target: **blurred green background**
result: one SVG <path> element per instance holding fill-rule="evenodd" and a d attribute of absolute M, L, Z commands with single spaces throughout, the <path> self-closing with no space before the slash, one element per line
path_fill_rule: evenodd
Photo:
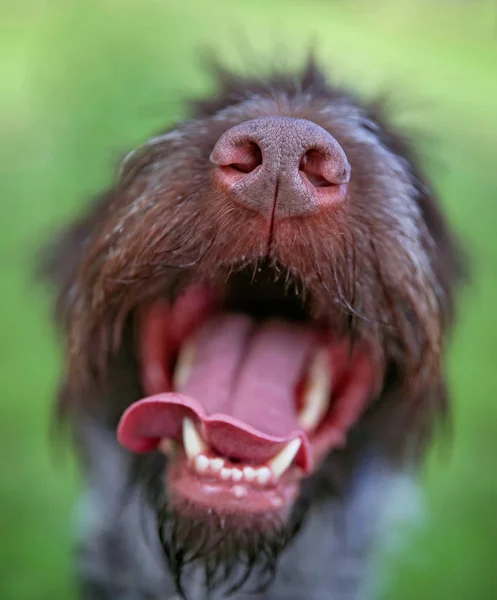
<path fill-rule="evenodd" d="M 473 266 L 473 285 L 463 296 L 460 320 L 450 352 L 449 369 L 454 394 L 452 443 L 432 452 L 423 478 L 430 513 L 404 550 L 386 557 L 390 575 L 384 600 L 484 600 L 497 598 L 497 177 L 497 3 L 449 0 L 368 2 L 357 0 L 292 2 L 253 0 L 249 2 L 138 0 L 21 0 L 2 4 L 0 39 L 1 104 L 0 323 L 0 600 L 67 600 L 72 598 L 69 550 L 72 538 L 72 509 L 78 486 L 74 464 L 59 447 L 52 453 L 48 442 L 49 411 L 60 364 L 60 351 L 48 317 L 49 295 L 31 282 L 38 249 L 51 230 L 83 207 L 90 196 L 110 181 L 121 153 L 184 114 L 182 95 L 208 90 L 210 82 L 197 61 L 208 45 L 229 63 L 240 68 L 263 69 L 269 65 L 297 65 L 312 42 L 328 71 L 369 95 L 385 89 L 395 91 L 393 105 L 399 121 L 421 129 L 421 145 L 453 225 L 465 239 Z"/>

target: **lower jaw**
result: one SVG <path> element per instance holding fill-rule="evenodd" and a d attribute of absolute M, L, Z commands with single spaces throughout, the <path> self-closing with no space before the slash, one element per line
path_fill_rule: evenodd
<path fill-rule="evenodd" d="M 220 519 L 228 519 L 233 527 L 264 527 L 270 524 L 274 517 L 281 521 L 288 517 L 299 493 L 301 472 L 294 466 L 286 472 L 277 483 L 261 488 L 244 481 L 236 482 L 225 482 L 214 476 L 196 474 L 190 467 L 185 453 L 173 457 L 168 466 L 167 475 L 171 506 L 183 515 L 196 519 L 209 518 L 214 514 Z"/>

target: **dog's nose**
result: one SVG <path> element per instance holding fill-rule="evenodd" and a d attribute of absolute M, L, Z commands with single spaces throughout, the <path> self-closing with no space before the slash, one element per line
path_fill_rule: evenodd
<path fill-rule="evenodd" d="M 347 193 L 347 185 L 350 179 L 350 166 L 344 151 L 336 139 L 328 132 L 317 124 L 303 119 L 275 116 L 255 118 L 234 127 L 222 134 L 211 153 L 210 160 L 216 166 L 218 182 L 234 200 L 271 218 L 280 218 L 309 215 L 344 201 Z"/>

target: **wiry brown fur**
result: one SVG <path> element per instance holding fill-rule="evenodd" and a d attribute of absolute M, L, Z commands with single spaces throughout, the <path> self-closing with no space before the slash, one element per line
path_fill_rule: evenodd
<path fill-rule="evenodd" d="M 389 125 L 377 106 L 364 105 L 351 95 L 328 84 L 312 61 L 298 78 L 282 75 L 261 79 L 247 79 L 219 70 L 217 96 L 193 103 L 193 118 L 144 144 L 125 159 L 115 184 L 97 200 L 90 213 L 69 229 L 52 248 L 50 272 L 59 290 L 57 312 L 67 345 L 66 383 L 62 394 L 64 410 L 77 421 L 93 407 L 113 427 L 126 406 L 139 398 L 140 387 L 133 348 L 133 313 L 138 306 L 160 295 L 172 298 L 191 281 L 207 280 L 222 286 L 235 271 L 262 263 L 274 265 L 303 291 L 310 315 L 327 318 L 337 333 L 368 343 L 385 376 L 378 400 L 351 437 L 357 456 L 371 443 L 385 447 L 392 457 L 406 457 L 406 451 L 425 439 L 434 420 L 447 406 L 443 364 L 447 334 L 454 315 L 454 294 L 462 273 L 459 255 L 431 187 L 422 172 L 408 139 Z M 316 217 L 278 222 L 272 229 L 262 230 L 256 214 L 229 202 L 212 187 L 209 156 L 217 139 L 229 127 L 265 114 L 307 118 L 329 131 L 345 150 L 353 172 L 345 205 Z M 125 380 L 132 383 L 122 395 L 116 388 Z"/>

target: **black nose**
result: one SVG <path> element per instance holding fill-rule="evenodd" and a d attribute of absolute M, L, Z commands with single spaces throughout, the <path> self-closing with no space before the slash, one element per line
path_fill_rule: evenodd
<path fill-rule="evenodd" d="M 218 140 L 209 158 L 218 168 L 216 175 L 221 185 L 237 201 L 270 217 L 279 218 L 308 215 L 345 200 L 350 174 L 350 166 L 345 153 L 336 139 L 319 125 L 303 119 L 275 116 L 267 116 L 248 121 L 227 130 Z"/>

